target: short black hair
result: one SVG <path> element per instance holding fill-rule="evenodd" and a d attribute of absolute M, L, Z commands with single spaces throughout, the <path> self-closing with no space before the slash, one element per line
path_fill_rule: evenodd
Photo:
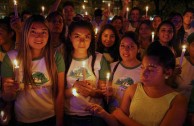
<path fill-rule="evenodd" d="M 194 16 L 194 8 L 189 8 L 187 9 L 183 12 L 183 16 L 188 12 L 193 13 Z"/>
<path fill-rule="evenodd" d="M 97 17 L 99 16 L 102 17 L 102 10 L 99 8 L 94 11 L 94 16 Z"/>

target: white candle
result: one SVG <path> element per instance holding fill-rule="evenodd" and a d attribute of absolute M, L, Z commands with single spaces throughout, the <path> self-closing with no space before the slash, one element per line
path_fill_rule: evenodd
<path fill-rule="evenodd" d="M 99 34 L 98 33 L 98 28 L 96 26 L 95 31 L 95 35 Z"/>
<path fill-rule="evenodd" d="M 126 18 L 128 21 L 128 17 L 129 9 L 127 6 L 126 13 Z"/>
<path fill-rule="evenodd" d="M 84 60 L 82 63 L 82 69 L 83 81 L 85 81 L 86 77 L 86 67 L 85 66 L 86 64 Z"/>
<path fill-rule="evenodd" d="M 19 68 L 17 60 L 14 60 L 14 78 L 15 82 L 18 82 L 19 84 Z"/>
<path fill-rule="evenodd" d="M 179 65 L 182 66 L 183 58 L 186 51 L 186 45 L 183 45 L 182 47 L 182 51 L 180 59 Z"/>
<path fill-rule="evenodd" d="M 82 96 L 78 94 L 76 88 L 72 88 L 72 92 L 73 96 L 74 96 L 78 98 L 85 104 L 89 106 L 90 104 L 90 102 L 89 102 Z"/>
<path fill-rule="evenodd" d="M 107 73 L 106 78 L 106 85 L 107 97 L 107 105 L 109 101 L 108 92 L 109 85 L 110 73 Z"/>
<path fill-rule="evenodd" d="M 146 16 L 145 14 L 146 18 L 148 15 L 148 11 L 149 7 L 147 5 L 146 7 Z"/>
<path fill-rule="evenodd" d="M 43 5 L 41 8 L 42 12 L 42 15 L 44 15 L 45 7 Z"/>
<path fill-rule="evenodd" d="M 16 17 L 18 17 L 17 5 L 17 1 L 15 0 L 14 1 L 14 12 Z"/>
<path fill-rule="evenodd" d="M 155 34 L 156 33 L 152 32 L 152 42 L 154 42 L 154 38 Z"/>

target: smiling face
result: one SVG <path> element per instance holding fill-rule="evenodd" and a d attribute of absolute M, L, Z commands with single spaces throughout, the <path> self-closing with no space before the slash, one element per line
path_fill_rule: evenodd
<path fill-rule="evenodd" d="M 152 37 L 151 36 L 151 32 L 152 32 L 150 27 L 144 23 L 143 25 L 142 23 L 139 29 L 139 36 L 144 39 Z"/>
<path fill-rule="evenodd" d="M 133 10 L 130 15 L 131 18 L 133 22 L 135 22 L 139 21 L 140 17 L 140 11 L 138 10 Z"/>
<path fill-rule="evenodd" d="M 88 49 L 90 45 L 91 41 L 91 34 L 89 30 L 90 29 L 80 27 L 76 27 L 78 28 L 75 28 L 73 32 L 71 33 L 70 38 L 71 41 L 74 49 L 74 51 L 81 52 L 79 53 L 87 52 Z"/>
<path fill-rule="evenodd" d="M 168 45 L 169 41 L 171 41 L 173 37 L 174 33 L 173 32 L 173 27 L 171 25 L 167 24 L 163 24 L 160 28 L 158 34 L 159 40 L 162 45 Z"/>
<path fill-rule="evenodd" d="M 109 29 L 107 29 L 103 31 L 105 32 L 102 33 L 101 40 L 103 45 L 107 48 L 111 47 L 111 45 L 112 47 L 115 42 L 115 35 L 113 31 Z"/>
<path fill-rule="evenodd" d="M 44 48 L 48 41 L 49 34 L 48 29 L 45 25 L 45 24 L 39 22 L 35 22 L 31 25 L 28 35 L 28 40 L 29 46 L 30 46 L 32 50 L 36 50 L 40 51 Z"/>
<path fill-rule="evenodd" d="M 138 48 L 136 44 L 135 44 L 131 38 L 126 37 L 122 39 L 119 47 L 120 55 L 123 61 L 131 61 L 136 60 L 136 56 L 138 52 Z"/>

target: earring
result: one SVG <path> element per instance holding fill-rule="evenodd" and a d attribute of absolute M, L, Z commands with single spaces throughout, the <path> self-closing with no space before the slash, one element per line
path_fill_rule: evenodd
<path fill-rule="evenodd" d="M 168 79 L 170 77 L 168 76 L 166 74 L 165 79 Z"/>

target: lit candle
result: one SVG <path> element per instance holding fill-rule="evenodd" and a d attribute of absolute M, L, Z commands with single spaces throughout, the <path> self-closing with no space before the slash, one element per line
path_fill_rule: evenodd
<path fill-rule="evenodd" d="M 17 60 L 14 60 L 14 81 L 19 83 L 19 68 Z"/>
<path fill-rule="evenodd" d="M 182 51 L 180 59 L 179 65 L 182 66 L 183 58 L 186 51 L 186 45 L 183 45 L 182 47 Z"/>
<path fill-rule="evenodd" d="M 88 15 L 88 12 L 86 10 L 85 15 Z"/>
<path fill-rule="evenodd" d="M 108 9 L 110 13 L 110 3 L 108 3 Z"/>
<path fill-rule="evenodd" d="M 146 7 L 146 16 L 145 14 L 146 18 L 148 15 L 148 11 L 149 7 L 147 5 Z"/>
<path fill-rule="evenodd" d="M 73 96 L 77 97 L 78 98 L 85 104 L 89 106 L 90 104 L 90 102 L 89 102 L 82 96 L 78 94 L 76 89 L 74 88 L 72 88 L 72 92 Z"/>
<path fill-rule="evenodd" d="M 82 5 L 83 10 L 85 10 L 85 5 Z"/>
<path fill-rule="evenodd" d="M 7 123 L 7 119 L 8 120 L 6 115 L 3 109 L 2 111 L 1 109 L 0 114 L 0 118 L 2 123 Z"/>
<path fill-rule="evenodd" d="M 106 85 L 107 97 L 107 105 L 109 101 L 108 92 L 109 85 L 110 73 L 107 73 L 106 78 Z"/>
<path fill-rule="evenodd" d="M 95 31 L 95 35 L 99 34 L 98 33 L 98 28 L 96 26 Z"/>
<path fill-rule="evenodd" d="M 86 70 L 85 66 L 86 64 L 84 60 L 82 63 L 82 69 L 83 81 L 85 81 L 86 77 Z"/>
<path fill-rule="evenodd" d="M 152 42 L 154 42 L 154 38 L 155 34 L 156 33 L 152 32 Z"/>
<path fill-rule="evenodd" d="M 16 17 L 18 17 L 17 5 L 17 1 L 15 0 L 14 1 L 14 12 Z"/>
<path fill-rule="evenodd" d="M 127 6 L 126 12 L 127 10 L 126 14 L 126 18 L 128 21 L 128 17 L 129 9 Z"/>
<path fill-rule="evenodd" d="M 43 5 L 41 8 L 42 12 L 42 15 L 44 15 L 45 7 Z"/>

